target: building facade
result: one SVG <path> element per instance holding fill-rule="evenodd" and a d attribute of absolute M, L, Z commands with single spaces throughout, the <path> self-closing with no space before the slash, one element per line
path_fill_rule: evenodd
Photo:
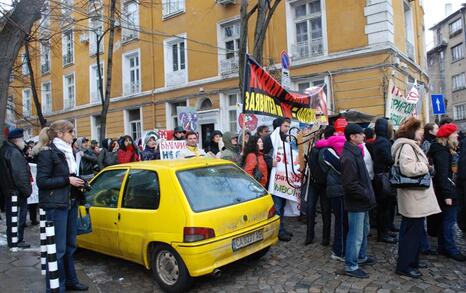
<path fill-rule="evenodd" d="M 443 94 L 445 99 L 447 114 L 451 117 L 459 124 L 463 130 L 466 126 L 466 63 L 464 59 L 465 55 L 464 50 L 466 37 L 465 26 L 465 17 L 466 7 L 463 7 L 448 16 L 440 22 L 430 29 L 434 32 L 434 47 L 427 53 L 428 65 L 428 69 L 430 77 L 430 91 L 433 93 Z"/>
<path fill-rule="evenodd" d="M 142 1 L 120 0 L 118 4 L 118 28 L 116 32 L 114 46 L 110 109 L 107 118 L 106 136 L 114 138 L 127 133 L 136 138 L 148 129 L 173 129 L 177 124 L 177 106 L 189 106 L 197 109 L 199 129 L 204 140 L 212 129 L 237 131 L 238 104 L 241 100 L 238 88 L 238 53 L 240 34 L 240 1 L 210 0 L 172 0 Z M 329 108 L 334 113 L 346 109 L 354 109 L 373 115 L 384 115 L 386 93 L 389 79 L 394 80 L 399 89 L 406 90 L 408 82 L 417 80 L 419 84 L 427 84 L 422 1 L 394 0 L 359 0 L 350 2 L 337 0 L 283 0 L 272 17 L 265 40 L 263 66 L 279 79 L 281 51 L 286 50 L 291 58 L 290 76 L 294 90 L 301 91 L 312 85 L 325 86 Z M 100 125 L 100 100 L 96 57 L 98 52 L 105 76 L 108 39 L 108 1 L 63 0 L 50 3 L 37 29 L 41 42 L 34 43 L 32 57 L 35 79 L 43 110 L 48 120 L 68 119 L 75 123 L 78 135 L 97 139 Z M 32 134 L 37 134 L 38 130 L 28 77 L 27 67 L 19 66 L 10 90 L 18 125 L 28 128 Z M 252 52 L 255 20 L 252 16 L 249 27 L 248 51 Z M 97 46 L 96 38 L 103 34 L 103 46 Z M 17 63 L 21 64 L 22 54 Z"/>

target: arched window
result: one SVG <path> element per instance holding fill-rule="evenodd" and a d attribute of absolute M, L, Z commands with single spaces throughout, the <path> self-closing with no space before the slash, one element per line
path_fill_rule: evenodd
<path fill-rule="evenodd" d="M 199 110 L 203 111 L 201 110 L 207 110 L 212 109 L 213 105 L 211 100 L 209 99 L 211 98 L 206 98 L 200 103 Z"/>

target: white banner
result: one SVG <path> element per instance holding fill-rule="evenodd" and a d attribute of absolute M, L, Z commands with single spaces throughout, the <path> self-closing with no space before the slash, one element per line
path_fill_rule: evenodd
<path fill-rule="evenodd" d="M 183 141 L 171 141 L 161 140 L 159 143 L 160 152 L 160 156 L 162 160 L 168 160 L 177 159 L 179 156 L 180 151 L 185 148 L 186 148 L 186 141 L 182 140 Z"/>
<path fill-rule="evenodd" d="M 32 193 L 27 199 L 27 204 L 35 204 L 39 203 L 38 188 L 36 182 L 37 169 L 37 165 L 33 163 L 29 163 L 31 174 L 33 178 L 32 187 Z"/>
<path fill-rule="evenodd" d="M 394 82 L 390 79 L 388 88 L 386 110 L 386 116 L 393 122 L 394 129 L 398 129 L 400 125 L 404 122 L 404 120 L 413 115 L 416 114 L 416 109 L 417 103 L 419 99 L 418 97 L 417 90 L 413 91 L 410 91 L 409 99 L 406 98 L 401 90 L 395 86 Z"/>

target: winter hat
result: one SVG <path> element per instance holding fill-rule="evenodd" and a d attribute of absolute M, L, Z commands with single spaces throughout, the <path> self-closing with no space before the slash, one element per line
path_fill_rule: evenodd
<path fill-rule="evenodd" d="M 24 132 L 22 128 L 14 128 L 10 130 L 8 134 L 8 139 L 13 139 L 22 138 L 24 137 L 23 132 Z"/>
<path fill-rule="evenodd" d="M 345 136 L 348 141 L 350 140 L 350 135 L 353 134 L 359 134 L 364 133 L 364 131 L 362 127 L 357 124 L 353 123 L 351 123 L 347 125 L 344 131 Z"/>
<path fill-rule="evenodd" d="M 437 133 L 437 137 L 442 138 L 446 138 L 458 130 L 458 127 L 453 123 L 449 123 L 442 125 L 439 129 Z"/>
<path fill-rule="evenodd" d="M 342 118 L 338 118 L 334 123 L 334 127 L 336 132 L 340 132 L 340 133 L 344 132 L 346 127 L 347 127 L 348 123 L 346 119 L 341 117 Z"/>
<path fill-rule="evenodd" d="M 154 135 L 149 135 L 145 137 L 144 140 L 144 146 L 147 145 L 147 144 L 151 138 L 154 138 L 154 140 L 156 143 L 158 139 L 159 138 Z"/>
<path fill-rule="evenodd" d="M 174 128 L 174 132 L 176 133 L 177 132 L 187 133 L 186 132 L 183 128 L 182 126 L 178 126 Z"/>

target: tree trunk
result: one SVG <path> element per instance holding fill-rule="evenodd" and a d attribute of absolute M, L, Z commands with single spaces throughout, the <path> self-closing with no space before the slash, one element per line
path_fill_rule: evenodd
<path fill-rule="evenodd" d="M 41 107 L 41 105 L 37 92 L 36 83 L 35 85 L 34 71 L 31 62 L 29 48 L 29 40 L 27 40 L 24 45 L 25 51 L 25 55 L 29 72 L 30 82 L 34 103 L 36 110 L 37 115 L 40 123 L 41 128 L 43 128 L 46 126 L 47 122 L 43 115 Z"/>
<path fill-rule="evenodd" d="M 281 0 L 275 0 L 272 6 L 270 6 L 270 0 L 258 0 L 259 6 L 257 10 L 257 18 L 254 37 L 254 44 L 253 55 L 255 59 L 259 64 L 263 64 L 263 48 L 267 30 L 268 26 L 273 15 Z"/>
<path fill-rule="evenodd" d="M 5 125 L 7 102 L 10 76 L 12 68 L 16 60 L 19 51 L 25 40 L 25 37 L 30 34 L 33 23 L 41 18 L 41 8 L 45 0 L 20 0 L 16 5 L 11 14 L 7 14 L 2 18 L 7 19 L 3 28 L 0 32 L 0 129 L 4 129 Z M 0 140 L 3 140 L 3 135 L 0 135 Z"/>
<path fill-rule="evenodd" d="M 101 119 L 100 139 L 103 140 L 106 136 L 106 129 L 107 115 L 110 102 L 111 94 L 111 83 L 112 77 L 113 57 L 114 38 L 115 26 L 115 14 L 116 0 L 111 0 L 110 7 L 110 20 L 109 39 L 107 57 L 107 64 L 105 98 L 102 102 Z M 100 68 L 99 71 L 99 77 L 100 75 Z"/>

